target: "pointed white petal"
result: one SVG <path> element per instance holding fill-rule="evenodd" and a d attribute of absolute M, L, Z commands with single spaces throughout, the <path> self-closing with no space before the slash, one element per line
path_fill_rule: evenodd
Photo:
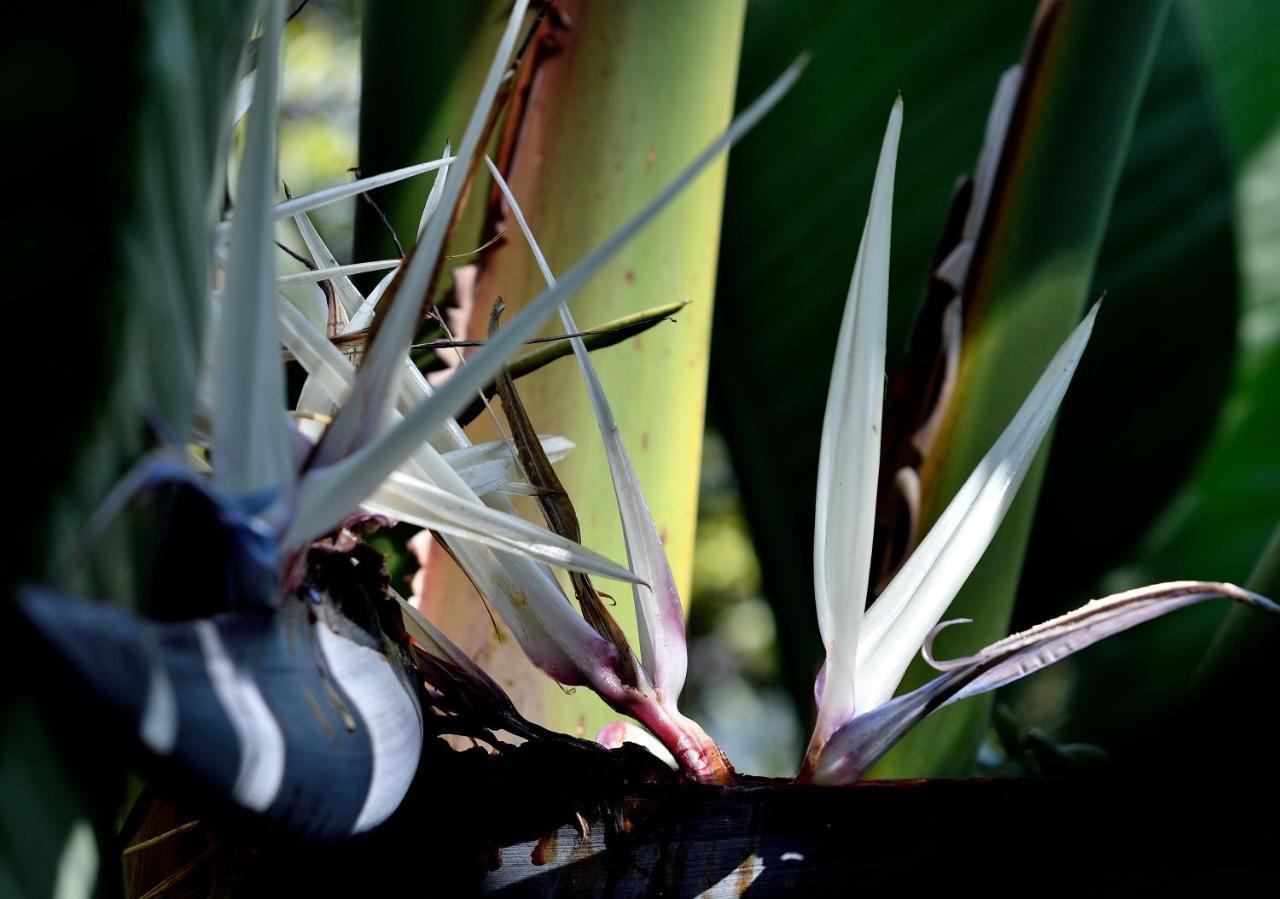
<path fill-rule="evenodd" d="M 649 732 L 624 719 L 620 719 L 606 725 L 597 732 L 596 742 L 609 749 L 620 749 L 625 742 L 642 747 L 673 770 L 678 770 L 678 763 L 670 751 Z"/>
<path fill-rule="evenodd" d="M 280 66 L 281 2 L 266 3 L 253 103 L 249 116 L 237 194 L 237 215 L 231 233 L 226 282 L 217 327 L 213 420 L 214 465 L 216 481 L 222 490 L 235 496 L 291 485 L 294 475 L 285 410 L 285 392 L 275 308 L 274 252 L 270 203 L 275 191 L 276 146 L 275 141 Z"/>
<path fill-rule="evenodd" d="M 274 205 L 271 213 L 274 219 L 280 219 L 306 212 L 424 173 L 438 170 L 454 162 L 455 157 L 450 156 L 421 163 L 337 185 Z M 217 234 L 220 239 L 225 239 L 231 229 L 234 218 L 222 222 L 217 225 Z"/>
<path fill-rule="evenodd" d="M 935 277 L 949 284 L 958 292 L 964 291 L 972 258 L 988 207 L 1009 126 L 1021 83 L 1021 66 L 1015 65 L 1002 74 L 986 123 L 983 143 L 974 172 L 972 199 L 957 244 L 934 272 Z"/>
<path fill-rule="evenodd" d="M 305 518 L 315 537 L 328 531 L 362 500 L 419 445 L 469 403 L 472 397 L 491 381 L 498 368 L 505 364 L 563 302 L 575 295 L 598 270 L 685 187 L 702 169 L 744 134 L 785 94 L 803 69 L 804 59 L 794 64 L 719 137 L 652 201 L 646 208 L 567 271 L 556 287 L 544 291 L 453 374 L 430 401 L 418 404 L 399 423 L 353 455 L 323 470 L 309 473 L 301 501 L 307 504 L 308 514 Z"/>
<path fill-rule="evenodd" d="M 361 305 L 356 313 L 352 315 L 344 333 L 355 333 L 369 328 L 381 298 L 394 280 L 399 271 L 399 266 L 386 275 L 375 287 Z"/>
<path fill-rule="evenodd" d="M 986 124 L 983 143 L 975 170 L 973 199 L 963 229 L 963 235 L 966 240 L 975 241 L 984 219 L 989 202 L 1012 115 L 1020 88 L 1022 71 L 1020 65 L 1014 65 L 1002 73 Z"/>
<path fill-rule="evenodd" d="M 299 213 L 293 217 L 295 223 L 313 261 L 319 270 L 331 270 L 330 279 L 347 317 L 355 314 L 364 300 L 363 296 L 350 280 L 348 275 L 366 271 L 380 270 L 376 268 L 344 271 L 339 271 L 340 264 L 305 213 Z M 380 267 L 392 267 L 399 262 L 394 259 L 389 266 Z"/>
<path fill-rule="evenodd" d="M 614 648 L 583 620 L 547 567 L 520 555 L 494 552 L 467 540 L 453 541 L 449 547 L 470 579 L 496 608 L 531 661 L 550 676 L 565 685 L 586 684 L 615 706 L 634 692 L 625 690 L 619 675 L 620 666 Z M 445 460 L 444 455 L 473 448 L 463 429 L 451 417 L 429 435 L 430 446 L 418 448 L 407 467 L 417 466 L 432 482 L 460 494 L 467 489 L 460 475 Z M 408 358 L 402 371 L 397 406 L 404 413 L 433 397 L 434 390 Z M 492 493 L 482 499 L 487 506 L 509 514 L 516 512 L 508 497 Z M 430 538 L 425 532 L 412 542 L 422 549 Z"/>
<path fill-rule="evenodd" d="M 661 696 L 674 704 L 683 688 L 687 667 L 684 612 L 661 537 L 620 434 L 620 430 L 583 339 L 572 336 L 571 343 L 603 441 L 621 519 L 628 560 L 644 583 L 632 586 L 644 670 Z M 536 260 L 549 289 L 557 283 L 519 205 L 496 165 L 486 156 L 486 162 Z M 566 304 L 558 308 L 564 329 L 572 335 L 579 330 Z"/>
<path fill-rule="evenodd" d="M 565 595 L 548 569 L 520 556 L 498 553 L 468 541 L 454 541 L 450 548 L 483 597 L 492 603 L 530 660 L 552 678 L 565 685 L 588 685 L 606 698 L 617 699 L 623 691 L 617 675 L 617 657 L 615 649 L 588 625 Z M 420 560 L 424 558 L 430 535 L 424 531 L 410 543 Z"/>
<path fill-rule="evenodd" d="M 552 572 L 544 565 L 522 555 L 497 552 L 469 540 L 453 540 L 448 546 L 481 595 L 492 603 L 532 662 L 564 685 L 588 684 L 604 697 L 615 700 L 623 693 L 616 650 L 587 624 L 564 593 Z M 439 486 L 462 497 L 470 494 L 460 476 L 447 464 L 436 446 L 424 446 L 414 453 L 408 467 L 411 471 L 416 466 L 423 476 Z M 450 428 L 435 431 L 432 436 L 439 445 L 453 450 L 469 445 L 461 431 Z M 516 513 L 508 499 L 494 495 L 485 504 L 511 516 Z M 421 546 L 431 538 L 425 531 L 417 540 Z"/>
<path fill-rule="evenodd" d="M 256 72 L 250 72 L 238 83 L 233 106 L 233 124 L 238 123 L 247 112 L 252 102 L 255 86 Z"/>
<path fill-rule="evenodd" d="M 514 454 L 513 446 L 508 441 L 495 441 L 444 453 L 444 458 L 458 473 L 472 490 L 481 496 L 497 492 L 517 494 L 528 494 L 525 476 Z M 553 436 L 541 436 L 540 441 L 544 451 L 552 463 L 562 460 L 573 447 L 572 442 L 563 437 Z"/>
<path fill-rule="evenodd" d="M 932 633 L 924 648 L 926 659 L 946 673 L 929 683 L 853 719 L 834 734 L 820 758 L 815 775 L 817 782 L 848 783 L 856 780 L 914 725 L 937 709 L 964 698 L 985 693 L 1029 675 L 1099 641 L 1180 608 L 1213 598 L 1226 598 L 1280 615 L 1280 607 L 1266 598 L 1230 584 L 1184 581 L 1153 585 L 1095 600 L 1072 612 L 996 642 L 972 656 L 937 664 L 930 657 Z"/>
<path fill-rule="evenodd" d="M 817 615 L 826 653 L 825 674 L 813 739 L 819 746 L 835 728 L 854 713 L 854 675 L 859 633 L 868 587 L 880 450 L 893 193 L 903 110 L 901 97 L 893 105 L 884 137 L 868 212 L 841 325 L 825 413 L 819 458 L 814 545 L 814 584 Z"/>
<path fill-rule="evenodd" d="M 334 282 L 345 281 L 349 285 L 348 275 L 392 269 L 400 266 L 400 259 L 388 259 L 386 260 L 376 260 L 304 271 L 276 277 L 276 287 L 284 287 L 300 284 L 313 283 L 323 280 L 329 280 Z M 359 310 L 358 304 L 353 312 Z M 362 296 L 359 305 L 363 304 Z M 338 291 L 340 297 L 342 292 Z"/>
<path fill-rule="evenodd" d="M 1280 607 L 1267 598 L 1229 583 L 1189 581 L 1174 581 L 1141 587 L 1094 600 L 1070 612 L 993 643 L 973 656 L 942 661 L 934 659 L 932 653 L 932 636 L 949 622 L 938 625 L 922 649 L 926 661 L 941 672 L 964 672 L 966 682 L 947 700 L 947 704 L 993 690 L 1034 673 L 1074 653 L 1116 634 L 1181 608 L 1214 598 L 1225 598 L 1280 615 Z"/>
<path fill-rule="evenodd" d="M 468 539 L 451 540 L 449 548 L 480 592 L 496 608 L 530 659 L 549 675 L 565 685 L 587 684 L 615 705 L 628 695 L 621 682 L 616 651 L 580 617 L 547 567 L 521 555 L 496 551 Z M 305 318 L 282 299 L 279 305 L 285 344 L 312 376 L 309 382 L 324 390 L 330 402 L 338 403 L 354 381 L 354 369 L 349 360 L 318 332 Z M 470 452 L 473 448 L 462 429 L 450 418 L 411 454 L 403 469 L 461 498 L 478 501 L 460 474 L 445 460 L 443 452 Z M 407 358 L 401 372 L 399 404 L 408 409 L 430 397 L 433 390 Z M 510 516 L 516 512 L 507 498 L 491 494 L 484 504 Z M 425 531 L 415 541 L 421 546 L 432 538 Z"/>
<path fill-rule="evenodd" d="M 447 164 L 439 170 L 435 178 L 422 212 L 420 218 L 417 234 L 420 237 L 435 212 L 439 207 L 448 178 L 450 168 Z M 451 144 L 446 142 L 442 156 L 446 158 L 451 156 Z"/>
<path fill-rule="evenodd" d="M 476 501 L 465 499 L 426 482 L 395 471 L 363 505 L 372 512 L 415 524 L 423 528 L 466 539 L 496 549 L 520 553 L 549 565 L 632 582 L 636 578 L 631 572 L 600 555 L 525 519 L 494 510 Z"/>
<path fill-rule="evenodd" d="M 308 387 L 313 391 L 322 391 L 330 405 L 342 402 L 355 375 L 354 366 L 338 347 L 328 340 L 302 312 L 284 296 L 276 294 L 276 310 L 281 341 L 308 374 Z M 320 395 L 315 395 L 317 407 L 321 401 Z M 310 408 L 306 411 L 320 411 L 320 408 Z"/>
<path fill-rule="evenodd" d="M 1058 351 L 1012 421 L 955 496 L 923 541 L 867 613 L 858 653 L 857 708 L 866 711 L 889 700 L 926 635 L 941 618 L 996 533 L 1053 420 L 1089 338 L 1098 309 L 1096 305 Z"/>
<path fill-rule="evenodd" d="M 549 568 L 520 555 L 496 552 L 465 540 L 451 541 L 450 549 L 479 591 L 496 608 L 531 661 L 550 676 L 565 685 L 586 684 L 617 708 L 637 693 L 623 685 L 619 673 L 622 667 L 611 644 L 592 629 L 575 609 Z M 451 418 L 427 437 L 431 444 L 416 450 L 406 468 L 417 466 L 431 482 L 460 494 L 468 489 L 460 476 L 447 462 L 443 455 L 473 448 L 468 438 L 456 421 Z M 408 358 L 402 368 L 397 406 L 404 413 L 433 397 L 434 390 Z M 492 493 L 482 500 L 490 507 L 509 514 L 516 512 L 508 497 Z M 411 543 L 420 556 L 431 538 L 424 532 Z"/>
<path fill-rule="evenodd" d="M 425 294 L 443 247 L 455 207 L 461 197 L 466 177 L 446 178 L 437 213 L 431 216 L 408 260 L 401 279 L 381 322 L 377 339 L 368 346 L 353 390 L 317 449 L 317 465 L 330 465 L 346 457 L 369 442 L 380 429 L 393 402 L 395 380 L 411 342 Z M 519 35 L 528 0 L 516 0 L 459 147 L 463 168 L 474 155 L 485 128 L 498 88 Z"/>
<path fill-rule="evenodd" d="M 501 709 L 515 713 L 514 706 L 504 690 L 476 663 L 441 630 L 415 607 L 394 591 L 389 591 L 400 607 L 408 634 L 426 651 L 437 658 L 445 660 L 463 672 L 489 693 L 492 700 Z"/>

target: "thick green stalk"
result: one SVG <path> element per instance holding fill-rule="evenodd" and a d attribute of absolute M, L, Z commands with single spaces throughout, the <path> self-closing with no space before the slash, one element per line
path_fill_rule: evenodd
<path fill-rule="evenodd" d="M 728 123 L 732 110 L 744 3 L 664 1 L 646 4 L 557 3 L 560 20 L 547 22 L 530 51 L 529 95 L 518 122 L 507 122 L 500 162 L 554 270 L 562 272 L 632 214 Z M 677 580 L 686 597 L 690 580 L 712 301 L 724 179 L 723 162 L 698 181 L 574 302 L 579 322 L 604 321 L 672 300 L 691 301 L 675 324 L 665 324 L 618 347 L 593 355 L 666 543 Z M 519 387 L 537 429 L 570 437 L 579 447 L 558 469 L 576 505 L 586 544 L 617 559 L 625 556 L 612 485 L 596 425 L 577 368 L 566 361 L 520 380 Z M 429 602 L 432 613 L 501 678 L 528 714 L 561 728 L 593 730 L 616 716 L 583 690 L 569 697 L 527 666 L 513 640 L 502 642 L 459 574 L 433 573 Z M 542 278 L 512 221 L 498 221 L 512 236 L 483 257 L 468 337 L 483 337 L 490 304 L 501 295 L 514 312 L 543 287 Z M 628 587 L 601 583 L 616 600 L 614 615 L 635 640 L 635 620 Z M 471 426 L 474 439 L 491 439 L 494 425 L 485 417 Z"/>

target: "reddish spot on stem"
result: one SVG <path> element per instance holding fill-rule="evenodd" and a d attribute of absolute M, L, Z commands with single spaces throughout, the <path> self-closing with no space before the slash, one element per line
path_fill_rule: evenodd
<path fill-rule="evenodd" d="M 631 284 L 635 283 L 636 275 L 634 268 L 627 268 L 624 273 L 624 280 L 627 284 Z"/>
<path fill-rule="evenodd" d="M 641 451 L 647 451 L 649 444 L 649 436 L 648 432 L 643 432 L 641 439 Z"/>

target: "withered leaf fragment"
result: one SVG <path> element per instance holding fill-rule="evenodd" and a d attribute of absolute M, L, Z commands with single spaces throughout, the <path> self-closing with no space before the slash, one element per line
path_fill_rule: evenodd
<path fill-rule="evenodd" d="M 565 490 L 543 448 L 539 437 L 519 396 L 509 369 L 504 366 L 495 377 L 494 385 L 503 405 L 518 458 L 528 480 L 538 490 L 536 498 L 543 516 L 552 531 L 577 543 L 581 542 L 580 526 L 572 501 Z M 625 635 L 605 606 L 586 573 L 570 572 L 569 577 L 584 617 L 594 630 L 611 643 L 618 650 L 622 679 L 633 687 L 637 682 L 634 659 Z M 494 304 L 489 325 L 490 336 L 498 330 L 500 317 L 506 307 L 500 297 Z"/>

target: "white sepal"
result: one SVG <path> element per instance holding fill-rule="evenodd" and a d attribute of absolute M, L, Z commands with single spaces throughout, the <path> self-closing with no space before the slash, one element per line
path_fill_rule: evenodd
<path fill-rule="evenodd" d="M 893 104 L 882 145 L 867 216 L 840 329 L 824 419 L 819 458 L 814 545 L 814 580 L 817 615 L 827 657 L 813 740 L 817 745 L 854 712 L 855 670 L 859 632 L 868 588 L 880 451 L 893 194 L 897 154 L 904 108 L 900 97 Z"/>
<path fill-rule="evenodd" d="M 906 669 L 931 629 L 937 624 L 994 537 L 1053 420 L 1088 341 L 1098 308 L 1096 304 L 1057 352 L 1016 415 L 961 488 L 930 531 L 867 613 L 858 650 L 857 708 L 861 713 L 887 701 L 893 694 Z"/>

